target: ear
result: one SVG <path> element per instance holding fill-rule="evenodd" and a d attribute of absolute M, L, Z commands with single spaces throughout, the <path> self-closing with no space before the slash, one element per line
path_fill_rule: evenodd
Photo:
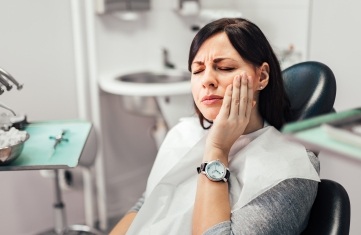
<path fill-rule="evenodd" d="M 269 79 L 269 67 L 268 63 L 264 62 L 259 69 L 259 77 L 258 90 L 262 90 L 263 89 L 268 85 Z"/>

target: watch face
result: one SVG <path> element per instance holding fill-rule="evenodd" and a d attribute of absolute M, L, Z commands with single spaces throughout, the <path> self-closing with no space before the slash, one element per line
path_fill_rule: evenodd
<path fill-rule="evenodd" d="M 207 164 L 205 170 L 206 174 L 210 180 L 216 181 L 220 181 L 221 180 L 225 177 L 226 173 L 226 169 L 222 163 L 218 161 L 212 161 Z"/>

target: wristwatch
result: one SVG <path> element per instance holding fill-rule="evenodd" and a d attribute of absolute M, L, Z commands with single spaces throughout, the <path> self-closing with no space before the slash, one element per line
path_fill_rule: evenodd
<path fill-rule="evenodd" d="M 215 182 L 222 181 L 226 182 L 229 180 L 230 172 L 228 168 L 220 161 L 218 160 L 213 160 L 215 161 L 206 162 L 202 163 L 200 167 L 197 167 L 197 170 L 198 174 L 201 173 L 206 175 L 206 177 L 212 181 L 217 181 Z"/>

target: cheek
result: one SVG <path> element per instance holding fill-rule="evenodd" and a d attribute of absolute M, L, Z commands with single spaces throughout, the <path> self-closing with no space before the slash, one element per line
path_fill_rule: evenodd
<path fill-rule="evenodd" d="M 197 103 L 198 98 L 198 94 L 192 90 L 192 94 L 193 100 Z"/>
<path fill-rule="evenodd" d="M 232 84 L 233 84 L 234 79 L 237 74 L 233 75 L 223 76 L 219 76 L 219 78 L 217 82 L 217 91 L 218 95 L 224 95 L 227 87 Z"/>
<path fill-rule="evenodd" d="M 200 86 L 199 83 L 196 82 L 196 81 L 192 79 L 191 82 L 191 90 L 193 98 L 196 102 L 197 98 L 198 100 L 200 88 L 198 87 Z"/>
<path fill-rule="evenodd" d="M 233 84 L 234 78 L 239 74 L 236 74 L 232 76 L 228 76 L 220 80 L 220 84 L 222 87 L 226 87 L 231 84 Z"/>

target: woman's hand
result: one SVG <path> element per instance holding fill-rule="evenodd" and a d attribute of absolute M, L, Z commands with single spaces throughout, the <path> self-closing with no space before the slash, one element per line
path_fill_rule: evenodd
<path fill-rule="evenodd" d="M 253 98 L 253 79 L 245 73 L 235 76 L 233 83 L 228 86 L 225 93 L 220 111 L 215 120 L 210 130 L 209 136 L 207 137 L 206 148 L 206 152 L 214 152 L 215 151 L 220 152 L 220 156 L 227 156 L 233 144 L 244 132 L 249 122 L 252 109 L 254 105 Z M 228 162 L 228 159 L 224 159 L 224 163 Z M 204 159 L 207 160 L 214 160 L 212 159 Z"/>

